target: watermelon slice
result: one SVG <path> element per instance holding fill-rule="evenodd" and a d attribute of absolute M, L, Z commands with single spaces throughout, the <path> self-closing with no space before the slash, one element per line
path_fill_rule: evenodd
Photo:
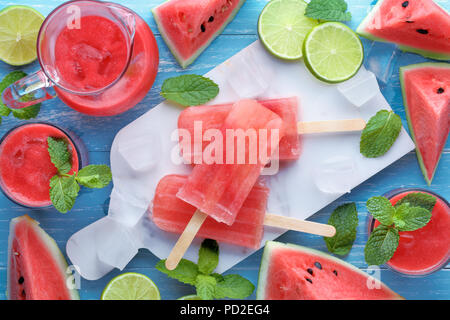
<path fill-rule="evenodd" d="M 409 127 L 411 134 L 416 145 L 416 152 L 421 169 L 428 184 L 430 185 L 436 171 L 437 166 L 448 136 L 450 127 L 449 117 L 450 113 L 450 64 L 446 63 L 421 63 L 400 68 L 400 78 L 406 114 Z"/>
<path fill-rule="evenodd" d="M 371 40 L 396 43 L 402 50 L 417 53 L 427 57 L 439 60 L 446 60 L 450 59 L 450 17 L 448 13 L 436 3 L 431 0 L 379 0 L 372 10 L 359 26 L 357 29 L 358 34 Z"/>
<path fill-rule="evenodd" d="M 377 300 L 404 299 L 385 285 L 352 265 L 346 262 L 322 252 L 297 245 L 268 241 L 265 246 L 260 269 L 256 299 L 261 300 Z"/>
<path fill-rule="evenodd" d="M 8 255 L 8 269 L 7 294 L 9 300 L 76 300 L 80 298 L 76 289 L 69 289 L 67 285 L 70 274 L 66 273 L 68 266 L 56 243 L 44 230 L 40 228 L 38 222 L 25 215 L 12 220 L 10 224 L 10 229 Z"/>
<path fill-rule="evenodd" d="M 164 3 L 153 9 L 153 14 L 159 30 L 168 47 L 183 68 L 191 64 L 212 41 L 221 33 L 228 23 L 232 20 L 243 4 L 246 0 L 172 0 Z"/>

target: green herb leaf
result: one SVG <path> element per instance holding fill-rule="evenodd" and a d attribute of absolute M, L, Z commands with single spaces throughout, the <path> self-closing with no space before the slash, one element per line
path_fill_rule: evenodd
<path fill-rule="evenodd" d="M 382 110 L 370 119 L 362 133 L 360 143 L 360 151 L 362 155 L 368 158 L 375 158 L 384 155 L 392 146 L 398 137 L 402 127 L 401 118 L 392 111 Z"/>
<path fill-rule="evenodd" d="M 203 104 L 216 97 L 219 91 L 218 85 L 208 78 L 203 77 L 199 75 L 183 75 L 171 78 L 165 80 L 162 86 L 161 95 L 167 99 L 178 103 L 184 106 L 194 106 Z"/>
<path fill-rule="evenodd" d="M 420 192 L 413 192 L 415 193 L 410 193 L 408 194 L 397 202 L 395 206 L 397 207 L 401 205 L 406 203 L 410 205 L 410 207 L 420 207 L 425 209 L 431 212 L 433 209 L 435 205 L 437 200 L 436 197 L 432 196 L 432 195 Z"/>
<path fill-rule="evenodd" d="M 199 274 L 196 279 L 195 288 L 196 286 L 196 292 L 199 297 L 203 300 L 211 300 L 215 298 L 215 291 L 217 282 L 215 277 L 207 275 Z"/>
<path fill-rule="evenodd" d="M 76 198 L 80 189 L 78 184 L 75 179 L 75 176 L 65 177 L 55 176 L 50 179 L 50 198 L 55 208 L 61 213 L 65 213 L 72 209 Z"/>
<path fill-rule="evenodd" d="M 40 111 L 41 104 L 39 102 L 38 104 L 30 106 L 25 108 L 19 109 L 12 109 L 12 113 L 17 119 L 26 120 L 36 118 Z"/>
<path fill-rule="evenodd" d="M 239 275 L 235 274 L 229 275 L 224 275 L 223 280 L 218 282 L 216 288 L 216 298 L 221 299 L 227 297 L 233 299 L 243 299 L 251 295 L 255 288 L 253 284 L 248 280 Z"/>
<path fill-rule="evenodd" d="M 395 210 L 390 201 L 387 198 L 379 196 L 381 197 L 373 197 L 368 200 L 366 204 L 369 212 L 373 215 L 374 218 L 378 220 L 382 224 L 388 226 L 392 225 L 395 212 Z"/>
<path fill-rule="evenodd" d="M 11 109 L 10 109 L 3 104 L 0 98 L 0 116 L 6 117 L 11 113 Z"/>
<path fill-rule="evenodd" d="M 347 12 L 347 3 L 343 0 L 311 0 L 307 6 L 305 11 L 305 15 L 310 18 L 328 21 L 350 21 L 352 17 L 350 12 Z"/>
<path fill-rule="evenodd" d="M 383 225 L 379 225 L 378 227 L 373 230 L 367 242 L 364 250 L 365 256 L 365 260 L 368 265 L 380 265 L 385 263 L 391 259 L 396 250 L 398 246 L 399 240 L 399 236 L 398 231 L 394 228 L 388 227 Z"/>
<path fill-rule="evenodd" d="M 155 267 L 159 271 L 164 273 L 171 278 L 175 279 L 183 283 L 192 285 L 196 285 L 196 279 L 199 274 L 198 266 L 194 263 L 188 260 L 184 259 L 181 260 L 178 265 L 174 270 L 168 270 L 165 266 L 166 259 L 159 261 Z"/>
<path fill-rule="evenodd" d="M 112 176 L 111 169 L 106 165 L 88 165 L 79 171 L 76 177 L 77 181 L 82 185 L 89 188 L 103 188 L 107 186 L 112 180 Z"/>
<path fill-rule="evenodd" d="M 198 267 L 200 272 L 206 275 L 210 274 L 214 271 L 218 264 L 219 258 L 219 248 L 217 242 L 214 240 L 209 239 L 205 239 L 202 243 L 200 248 L 199 253 Z"/>
<path fill-rule="evenodd" d="M 356 238 L 357 229 L 358 223 L 358 218 L 357 211 L 355 203 L 350 203 L 339 206 L 335 209 L 329 218 L 328 223 L 336 228 L 336 232 L 335 236 L 331 237 L 324 237 L 327 247 L 329 251 L 335 254 L 341 255 L 345 255 L 349 253 L 351 249 Z"/>
<path fill-rule="evenodd" d="M 395 227 L 400 231 L 414 231 L 423 227 L 428 224 L 432 216 L 429 210 L 419 207 L 411 207 L 408 203 L 404 203 L 397 207 L 396 206 L 396 210 L 393 221 L 394 219 Z"/>
<path fill-rule="evenodd" d="M 52 162 L 58 170 L 59 174 L 65 174 L 70 171 L 72 167 L 71 160 L 72 156 L 68 148 L 68 144 L 65 139 L 61 138 L 57 138 L 47 137 L 48 147 L 48 151 Z"/>

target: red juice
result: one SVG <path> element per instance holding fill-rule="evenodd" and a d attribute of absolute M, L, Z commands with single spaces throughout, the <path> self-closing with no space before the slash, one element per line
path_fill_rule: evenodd
<path fill-rule="evenodd" d="M 49 193 L 49 181 L 58 171 L 51 161 L 49 156 L 47 138 L 49 137 L 66 139 L 72 152 L 72 168 L 69 174 L 79 170 L 80 165 L 77 150 L 74 144 L 68 136 L 61 130 L 51 125 L 42 123 L 34 123 L 20 126 L 9 132 L 3 139 L 0 145 L 0 185 L 4 193 L 12 200 L 19 204 L 29 207 L 45 207 L 51 205 Z"/>
<path fill-rule="evenodd" d="M 70 107 L 82 113 L 99 116 L 109 116 L 121 113 L 131 108 L 141 101 L 150 89 L 155 79 L 158 67 L 159 57 L 156 41 L 152 32 L 144 20 L 135 14 L 136 27 L 131 57 L 128 66 L 127 41 L 122 31 L 115 23 L 108 19 L 100 16 L 85 16 L 80 19 L 81 29 L 69 29 L 65 27 L 57 37 L 55 48 L 55 61 L 56 67 L 62 79 L 76 88 L 92 90 L 101 89 L 109 85 L 112 85 L 97 95 L 77 95 L 56 87 L 54 87 L 60 99 Z"/>
<path fill-rule="evenodd" d="M 414 231 L 403 232 L 399 232 L 400 238 L 399 244 L 397 249 L 393 256 L 387 263 L 391 268 L 399 272 L 410 275 L 424 275 L 437 270 L 448 262 L 450 254 L 450 209 L 448 204 L 445 200 L 434 194 L 421 190 L 409 190 L 392 195 L 389 200 L 394 205 L 409 193 L 418 192 L 428 193 L 436 197 L 437 201 L 433 210 L 430 222 L 424 227 Z M 374 228 L 378 226 L 379 222 L 375 220 Z"/>

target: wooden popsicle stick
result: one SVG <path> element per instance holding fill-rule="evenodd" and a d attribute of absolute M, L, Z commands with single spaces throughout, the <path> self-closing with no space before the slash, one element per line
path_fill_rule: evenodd
<path fill-rule="evenodd" d="M 331 225 L 302 220 L 294 218 L 288 217 L 267 213 L 266 213 L 264 221 L 264 225 L 269 226 L 290 230 L 304 232 L 321 236 L 329 237 L 333 237 L 335 235 L 336 231 L 335 227 Z"/>
<path fill-rule="evenodd" d="M 326 121 L 304 122 L 298 122 L 297 126 L 299 135 L 300 134 L 324 133 L 331 132 L 345 132 L 360 131 L 364 129 L 366 125 L 365 119 L 349 119 L 347 120 L 330 120 Z"/>
<path fill-rule="evenodd" d="M 194 239 L 197 233 L 205 220 L 207 215 L 200 211 L 201 210 L 196 210 L 190 221 L 176 243 L 168 257 L 165 263 L 166 268 L 169 270 L 173 270 L 175 269 L 187 250 Z"/>

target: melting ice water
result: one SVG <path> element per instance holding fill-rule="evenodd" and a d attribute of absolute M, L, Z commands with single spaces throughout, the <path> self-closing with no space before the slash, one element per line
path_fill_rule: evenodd
<path fill-rule="evenodd" d="M 368 70 L 373 72 L 376 76 L 379 81 L 384 85 L 388 82 L 392 75 L 397 60 L 400 52 L 394 44 L 383 43 L 379 42 L 372 42 L 367 49 L 367 53 L 365 61 L 365 65 Z"/>
<path fill-rule="evenodd" d="M 355 183 L 358 178 L 357 169 L 355 161 L 351 158 L 343 156 L 335 156 L 320 163 L 318 167 L 315 168 L 313 180 L 320 191 L 330 194 L 338 194 L 350 192 Z"/>

